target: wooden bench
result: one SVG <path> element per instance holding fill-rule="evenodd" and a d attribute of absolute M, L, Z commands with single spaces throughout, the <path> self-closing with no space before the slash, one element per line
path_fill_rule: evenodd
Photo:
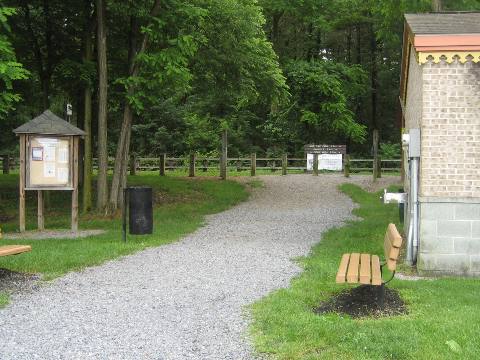
<path fill-rule="evenodd" d="M 0 246 L 0 257 L 2 256 L 15 255 L 31 251 L 31 246 L 29 245 L 3 245 L 5 246 Z"/>
<path fill-rule="evenodd" d="M 394 224 L 389 224 L 385 235 L 384 244 L 384 252 L 385 260 L 381 262 L 379 256 L 375 255 L 355 253 L 343 254 L 336 277 L 336 283 L 363 284 L 379 287 L 379 294 L 378 298 L 380 306 L 383 306 L 385 290 L 384 285 L 391 281 L 394 277 L 400 250 L 402 243 L 402 238 Z M 392 272 L 391 278 L 387 281 L 383 281 L 382 276 L 384 265 Z"/>

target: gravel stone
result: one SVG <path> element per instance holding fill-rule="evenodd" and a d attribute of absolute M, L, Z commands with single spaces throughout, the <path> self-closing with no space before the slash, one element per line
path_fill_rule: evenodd
<path fill-rule="evenodd" d="M 254 189 L 251 197 L 248 201 L 220 214 L 209 216 L 205 226 L 176 243 L 150 249 L 79 272 L 73 272 L 41 287 L 36 291 L 14 295 L 12 303 L 0 311 L 0 359 L 230 359 L 234 360 L 255 358 L 247 333 L 249 318 L 244 306 L 250 304 L 276 289 L 288 286 L 290 279 L 302 271 L 293 259 L 308 254 L 312 246 L 319 241 L 322 232 L 350 218 L 354 206 L 350 199 L 337 191 L 337 186 L 347 180 L 340 175 L 260 176 L 266 187 Z M 347 181 L 369 183 L 366 177 L 355 176 Z"/>

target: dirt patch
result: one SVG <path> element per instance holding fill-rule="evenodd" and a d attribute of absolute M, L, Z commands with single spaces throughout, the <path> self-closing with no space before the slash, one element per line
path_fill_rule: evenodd
<path fill-rule="evenodd" d="M 76 232 L 73 232 L 69 230 L 48 230 L 44 231 L 29 231 L 21 233 L 11 233 L 3 234 L 3 238 L 6 240 L 31 240 L 54 239 L 71 239 L 82 238 L 90 236 L 94 236 L 103 234 L 107 231 L 103 230 L 84 230 Z"/>
<path fill-rule="evenodd" d="M 29 274 L 12 271 L 6 269 L 0 268 L 0 292 L 13 293 L 23 292 L 33 290 L 37 287 L 37 284 L 40 279 L 40 275 L 34 274 Z"/>
<path fill-rule="evenodd" d="M 379 287 L 375 286 L 362 285 L 357 287 L 340 292 L 313 310 L 318 314 L 333 313 L 347 314 L 354 318 L 371 317 L 383 317 L 406 314 L 408 313 L 406 306 L 396 290 L 386 287 L 385 292 L 384 305 L 382 309 L 378 304 L 378 293 Z"/>
<path fill-rule="evenodd" d="M 397 185 L 401 186 L 402 182 L 400 176 L 385 176 L 379 179 L 375 182 L 373 181 L 371 176 L 359 175 L 351 175 L 352 182 L 357 184 L 362 187 L 365 191 L 372 192 L 376 192 L 381 190 L 386 189 L 393 185 Z"/>

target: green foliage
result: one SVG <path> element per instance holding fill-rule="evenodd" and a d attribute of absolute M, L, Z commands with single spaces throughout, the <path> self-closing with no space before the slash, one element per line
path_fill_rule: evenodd
<path fill-rule="evenodd" d="M 397 124 L 399 79 L 404 12 L 425 12 L 431 9 L 431 0 L 257 0 L 162 0 L 158 16 L 150 15 L 154 0 L 122 1 L 111 0 L 107 2 L 107 26 L 109 153 L 115 152 L 125 101 L 134 108 L 132 147 L 139 155 L 153 155 L 163 152 L 180 155 L 193 149 L 205 153 L 219 150 L 220 130 L 229 129 L 230 154 L 234 156 L 255 151 L 262 154 L 286 151 L 292 155 L 303 155 L 303 145 L 308 142 L 346 143 L 351 153 L 370 154 L 372 128 L 377 127 L 382 135 L 381 142 L 399 143 Z M 31 1 L 8 0 L 0 13 L 0 130 L 4 135 L 0 140 L 0 151 L 16 153 L 17 141 L 10 130 L 49 107 L 61 115 L 67 101 L 73 103 L 74 115 L 72 121 L 81 125 L 83 117 L 83 88 L 88 87 L 93 90 L 94 110 L 97 87 L 96 61 L 84 61 L 85 40 L 90 38 L 95 45 L 94 1 L 53 0 Z M 443 0 L 445 10 L 479 10 L 478 0 Z M 146 51 L 133 58 L 138 70 L 132 74 L 130 48 L 141 49 L 144 35 L 148 35 Z M 27 69 L 31 74 L 29 81 L 18 81 L 28 76 Z M 6 21 L 10 18 L 11 31 Z"/>
<path fill-rule="evenodd" d="M 286 69 L 292 91 L 296 94 L 295 102 L 301 114 L 300 121 L 304 122 L 311 127 L 318 128 L 322 131 L 343 135 L 357 142 L 364 142 L 366 134 L 365 127 L 354 121 L 354 114 L 349 108 L 348 100 L 362 92 L 365 88 L 366 76 L 360 67 L 319 61 L 306 62 L 298 61 L 290 64 Z"/>
<path fill-rule="evenodd" d="M 0 82 L 1 86 L 0 95 L 0 119 L 4 118 L 7 113 L 14 108 L 14 103 L 18 102 L 21 98 L 19 94 L 16 94 L 13 89 L 13 82 L 16 80 L 20 80 L 28 78 L 29 73 L 18 61 L 17 63 L 15 53 L 9 38 L 9 34 L 11 30 L 8 24 L 8 18 L 16 13 L 15 8 L 4 7 L 0 7 Z"/>
<path fill-rule="evenodd" d="M 401 157 L 401 145 L 397 143 L 382 143 L 381 142 L 379 151 L 382 158 L 387 159 L 397 159 Z"/>

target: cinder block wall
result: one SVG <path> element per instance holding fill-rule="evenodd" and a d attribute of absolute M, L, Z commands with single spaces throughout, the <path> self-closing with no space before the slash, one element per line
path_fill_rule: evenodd
<path fill-rule="evenodd" d="M 432 202 L 420 204 L 420 252 L 418 262 L 419 271 L 426 274 L 480 276 L 480 203 L 458 203 L 455 198 L 450 200 L 453 202 Z"/>
<path fill-rule="evenodd" d="M 469 62 L 462 64 L 456 61 L 450 64 L 443 62 L 436 64 L 430 62 L 422 66 L 423 90 L 423 107 L 421 125 L 422 139 L 420 173 L 420 242 L 418 269 L 422 273 L 480 276 L 480 64 Z"/>

